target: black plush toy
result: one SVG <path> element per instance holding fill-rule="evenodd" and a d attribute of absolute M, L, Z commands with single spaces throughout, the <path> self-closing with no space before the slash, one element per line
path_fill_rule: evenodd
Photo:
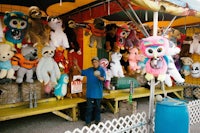
<path fill-rule="evenodd" d="M 70 47 L 69 50 L 70 53 L 74 52 L 78 52 L 76 53 L 80 55 L 82 54 L 81 51 L 79 44 L 77 41 L 77 39 L 76 34 L 74 30 L 77 26 L 74 20 L 70 19 L 71 20 L 68 20 L 66 24 L 65 29 L 64 31 L 68 38 L 69 43 Z"/>

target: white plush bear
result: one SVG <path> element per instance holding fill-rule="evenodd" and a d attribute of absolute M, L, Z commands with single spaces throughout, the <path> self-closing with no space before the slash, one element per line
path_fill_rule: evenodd
<path fill-rule="evenodd" d="M 59 68 L 57 64 L 54 60 L 53 58 L 55 50 L 54 48 L 50 46 L 47 46 L 42 49 L 42 58 L 40 59 L 36 69 L 36 74 L 39 81 L 41 82 L 45 81 L 44 82 L 45 85 L 51 81 L 52 82 L 56 84 L 57 84 L 57 79 L 59 79 L 61 74 Z"/>
<path fill-rule="evenodd" d="M 196 62 L 192 64 L 191 67 L 191 76 L 195 78 L 199 78 L 200 76 L 200 63 L 198 62 Z"/>
<path fill-rule="evenodd" d="M 48 17 L 48 24 L 51 29 L 52 29 L 50 33 L 50 46 L 54 47 L 55 48 L 60 47 L 60 46 L 64 48 L 69 48 L 69 44 L 68 39 L 66 35 L 63 30 L 63 26 L 62 28 L 63 23 L 61 19 L 58 17 Z"/>
<path fill-rule="evenodd" d="M 179 72 L 176 67 L 172 56 L 173 56 L 180 53 L 180 49 L 171 41 L 169 43 L 169 50 L 167 52 L 167 56 L 169 61 L 168 65 L 167 72 L 165 79 L 165 84 L 170 87 L 172 86 L 172 83 L 171 76 L 176 82 L 181 83 L 182 83 L 186 80 L 184 80 Z"/>
<path fill-rule="evenodd" d="M 122 54 L 118 52 L 113 52 L 111 55 L 110 69 L 112 73 L 112 76 L 115 77 L 124 77 L 124 75 L 122 67 L 120 61 L 122 57 Z"/>
<path fill-rule="evenodd" d="M 0 79 L 6 78 L 11 79 L 16 79 L 16 77 L 14 75 L 14 69 L 12 67 L 11 60 L 9 60 L 13 57 L 15 49 L 9 45 L 7 44 L 0 44 Z"/>
<path fill-rule="evenodd" d="M 200 42 L 199 44 L 200 38 L 200 34 L 196 34 L 198 33 L 195 34 L 192 36 L 193 40 L 190 46 L 190 48 L 189 52 L 193 54 L 194 53 L 200 54 Z"/>

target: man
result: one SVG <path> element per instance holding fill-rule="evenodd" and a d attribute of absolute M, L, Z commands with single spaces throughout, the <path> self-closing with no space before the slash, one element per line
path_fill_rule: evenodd
<path fill-rule="evenodd" d="M 89 126 L 91 125 L 91 120 L 93 112 L 93 106 L 95 110 L 95 124 L 97 124 L 100 122 L 101 118 L 101 102 L 103 95 L 103 82 L 106 78 L 106 74 L 104 70 L 100 65 L 98 57 L 93 57 L 91 61 L 92 63 L 92 67 L 88 68 L 84 70 L 81 70 L 80 67 L 79 67 L 76 59 L 75 58 L 74 63 L 77 67 L 82 76 L 86 76 L 87 78 L 86 92 L 87 104 L 85 120 L 86 121 L 86 125 Z"/>

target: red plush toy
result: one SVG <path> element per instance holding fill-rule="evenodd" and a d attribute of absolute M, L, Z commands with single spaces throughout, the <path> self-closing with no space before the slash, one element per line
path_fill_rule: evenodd
<path fill-rule="evenodd" d="M 55 52 L 54 59 L 57 63 L 60 69 L 63 70 L 64 73 L 69 73 L 69 69 L 68 64 L 69 63 L 67 57 L 64 55 L 68 55 L 66 54 L 66 50 L 57 48 Z"/>

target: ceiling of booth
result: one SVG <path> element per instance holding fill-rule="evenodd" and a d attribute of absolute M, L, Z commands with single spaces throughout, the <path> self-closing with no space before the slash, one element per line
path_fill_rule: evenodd
<path fill-rule="evenodd" d="M 62 15 L 80 7 L 84 6 L 85 5 L 93 4 L 104 1 L 106 0 L 0 0 L 0 12 L 3 13 L 7 11 L 14 11 L 12 10 L 20 11 L 26 14 L 28 13 L 28 8 L 31 6 L 38 6 L 43 12 L 43 16 L 57 16 Z"/>

